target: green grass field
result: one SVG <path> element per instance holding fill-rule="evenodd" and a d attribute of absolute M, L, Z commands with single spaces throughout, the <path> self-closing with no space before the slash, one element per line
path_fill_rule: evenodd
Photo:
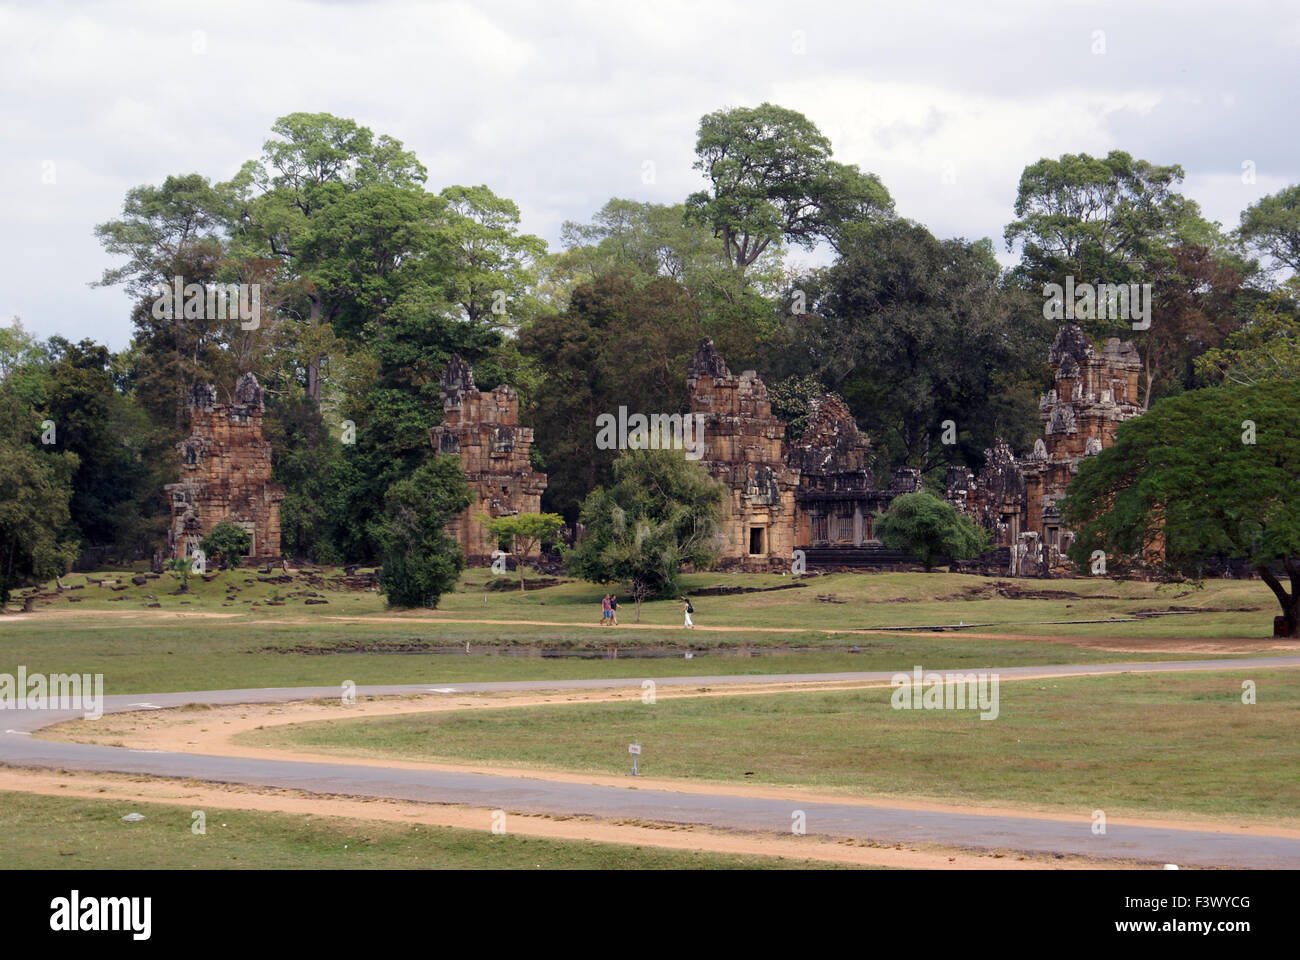
<path fill-rule="evenodd" d="M 312 655 L 285 652 L 308 642 L 327 652 L 333 642 L 342 650 L 355 645 L 444 639 L 442 631 L 374 631 L 364 626 L 297 627 L 194 630 L 172 626 L 153 628 L 44 628 L 0 635 L 0 672 L 13 673 L 21 663 L 31 672 L 103 673 L 107 694 L 126 694 L 278 686 L 402 683 L 460 683 L 476 681 L 541 680 L 730 674 L 750 675 L 910 669 L 918 663 L 938 668 L 979 667 L 1199 658 L 1206 655 L 1154 652 L 1124 653 L 1030 640 L 963 640 L 960 636 L 852 638 L 861 648 L 857 654 L 838 649 L 787 654 L 755 644 L 749 657 L 702 652 L 691 660 L 676 657 L 598 659 L 540 657 L 520 641 L 518 655 L 467 656 L 463 655 L 328 652 Z"/>
<path fill-rule="evenodd" d="M 1232 816 L 1254 821 L 1300 824 L 1300 670 L 1271 672 L 1113 676 L 1002 683 L 999 716 L 986 722 L 971 710 L 892 710 L 889 689 L 708 698 L 660 698 L 659 702 L 547 706 L 302 724 L 255 731 L 237 738 L 243 742 L 343 755 L 485 762 L 617 774 L 627 772 L 626 744 L 637 738 L 644 748 L 640 766 L 645 776 L 806 786 L 856 794 L 911 796 L 974 803 L 1006 802 L 1075 808 L 1085 816 L 1098 807 L 1112 814 Z M 1256 681 L 1258 703 L 1241 703 L 1242 679 Z"/>
<path fill-rule="evenodd" d="M 628 870 L 718 869 L 827 869 L 842 865 L 777 857 L 737 856 L 658 849 L 650 847 L 551 839 L 440 827 L 238 810 L 206 809 L 206 834 L 192 834 L 192 808 L 167 804 L 86 800 L 0 791 L 0 861 L 5 868 L 44 869 L 560 869 Z M 119 819 L 128 812 L 142 812 L 146 820 L 127 824 Z"/>
<path fill-rule="evenodd" d="M 103 673 L 108 694 L 275 686 L 404 683 L 886 670 L 959 669 L 1214 657 L 1178 649 L 1188 640 L 1269 637 L 1273 597 L 1260 582 L 1209 581 L 1203 589 L 1094 579 L 1031 581 L 916 573 L 810 577 L 797 589 L 696 598 L 696 632 L 682 631 L 676 601 L 648 603 L 641 612 L 648 629 L 599 628 L 599 586 L 572 581 L 527 593 L 487 590 L 488 571 L 470 569 L 437 611 L 388 612 L 377 593 L 337 589 L 337 570 L 315 585 L 265 583 L 250 569 L 221 573 L 177 596 L 173 574 L 116 592 L 70 575 L 67 590 L 23 615 L 14 603 L 0 620 L 0 671 Z M 887 690 L 720 698 L 476 711 L 464 714 L 321 723 L 259 731 L 256 741 L 340 754 L 473 761 L 573 770 L 625 773 L 627 741 L 641 740 L 645 774 L 686 779 L 800 785 L 835 792 L 1064 807 L 1076 812 L 1232 816 L 1244 823 L 1300 821 L 1300 761 L 1295 744 L 1300 688 L 1290 671 L 1251 674 L 1259 684 L 1259 704 L 1239 704 L 1241 675 L 1123 676 L 1004 684 L 998 721 L 982 723 L 974 713 L 889 710 Z M 33 867 L 394 867 L 561 868 L 800 867 L 795 861 L 699 854 L 322 817 L 210 810 L 206 837 L 191 835 L 188 807 L 137 803 L 147 821 L 123 825 L 121 803 L 3 793 L 0 797 L 0 855 L 6 864 Z M 687 590 L 790 583 L 780 576 L 701 574 L 686 577 Z M 923 626 L 984 624 L 973 633 L 848 632 L 893 626 Z M 1133 619 L 1135 614 L 1172 609 L 1176 615 Z"/>
<path fill-rule="evenodd" d="M 940 573 L 836 574 L 801 578 L 799 587 L 766 592 L 697 598 L 697 627 L 748 627 L 785 633 L 986 623 L 998 626 L 998 632 L 1038 633 L 1045 622 L 1059 625 L 1055 632 L 1081 636 L 1110 636 L 1122 625 L 1124 637 L 1268 637 L 1276 600 L 1261 581 L 1206 581 L 1202 587 L 1086 578 L 1042 581 L 992 578 Z M 426 617 L 430 611 L 386 612 L 381 594 L 337 589 L 342 573 L 334 568 L 321 574 L 322 585 L 260 583 L 257 572 L 247 568 L 190 580 L 190 594 L 176 595 L 179 579 L 171 572 L 142 586 L 131 585 L 129 570 L 88 575 L 117 577 L 124 590 L 94 586 L 81 574 L 65 578 L 65 585 L 82 587 L 38 603 L 36 610 L 148 612 L 150 602 L 159 604 L 158 610 L 208 614 L 233 619 L 267 621 L 385 616 Z M 437 615 L 501 620 L 520 619 L 586 624 L 599 629 L 599 604 L 606 587 L 572 580 L 537 591 L 486 591 L 487 582 L 511 583 L 480 567 L 466 570 L 456 590 L 442 598 Z M 686 593 L 715 586 L 771 587 L 795 583 L 782 575 L 701 573 L 683 577 Z M 681 634 L 680 604 L 675 599 L 643 603 L 640 622 Z M 505 625 L 455 625 L 455 632 L 468 638 L 528 634 Z M 1173 606 L 1180 613 L 1121 625 L 1061 623 L 1127 618 L 1138 612 L 1168 611 Z M 623 623 L 635 621 L 635 607 L 625 603 L 620 612 Z M 313 598 L 327 604 L 307 604 Z"/>
<path fill-rule="evenodd" d="M 1199 589 L 1100 580 L 1008 581 L 959 575 L 916 573 L 811 577 L 798 589 L 699 598 L 694 632 L 680 629 L 676 602 L 644 604 L 642 620 L 658 629 L 600 629 L 595 614 L 602 588 L 575 581 L 528 593 L 485 591 L 488 571 L 472 568 L 436 611 L 389 612 L 377 593 L 258 582 L 256 571 L 240 570 L 192 581 L 193 594 L 176 596 L 174 574 L 119 592 L 89 584 L 78 574 L 64 579 L 70 589 L 29 614 L 0 617 L 0 672 L 13 672 L 20 663 L 32 671 L 102 673 L 109 693 L 140 693 L 239 687 L 529 679 L 906 669 L 919 662 L 945 668 L 1202 657 L 1159 649 L 1119 653 L 1082 645 L 1097 637 L 1139 641 L 1268 636 L 1271 625 L 1271 594 L 1260 582 L 1214 581 Z M 896 633 L 856 634 L 837 631 L 894 625 L 995 623 L 981 630 L 1001 637 L 982 640 L 956 630 L 934 638 Z M 688 588 L 772 585 L 790 581 L 777 575 L 699 574 L 686 577 Z M 1172 606 L 1202 611 L 1119 623 L 1059 624 L 1064 620 L 1107 620 Z M 531 620 L 540 624 L 427 622 L 439 618 Z M 598 659 L 604 647 L 617 645 L 620 659 Z M 330 603 L 306 606 L 306 592 L 318 593 Z M 668 656 L 631 660 L 638 651 L 656 651 Z M 543 652 L 593 655 L 589 658 L 541 656 Z M 464 656 L 464 644 L 491 655 Z M 224 599 L 229 586 L 238 586 L 237 600 Z M 634 611 L 625 605 L 622 620 L 632 622 Z M 277 594 L 283 606 L 264 605 Z M 709 625 L 734 628 L 710 633 Z"/>

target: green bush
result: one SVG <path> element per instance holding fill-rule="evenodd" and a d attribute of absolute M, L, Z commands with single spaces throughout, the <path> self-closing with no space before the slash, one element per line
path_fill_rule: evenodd
<path fill-rule="evenodd" d="M 955 507 L 929 493 L 918 492 L 898 496 L 891 503 L 888 511 L 880 516 L 876 528 L 878 536 L 887 547 L 905 551 L 921 562 L 928 573 L 935 564 L 948 560 L 967 559 L 978 555 L 989 547 L 987 534 L 957 511 Z"/>
<path fill-rule="evenodd" d="M 239 564 L 240 560 L 249 553 L 251 546 L 251 537 L 247 530 L 229 521 L 221 521 L 215 525 L 202 540 L 200 545 L 206 556 L 218 561 L 222 569 L 228 569 Z"/>

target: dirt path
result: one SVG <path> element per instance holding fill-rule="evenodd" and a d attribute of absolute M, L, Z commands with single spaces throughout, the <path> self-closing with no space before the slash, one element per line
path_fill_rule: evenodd
<path fill-rule="evenodd" d="M 507 813 L 506 828 L 509 833 L 563 840 L 580 840 L 712 853 L 804 859 L 862 866 L 922 869 L 972 870 L 1093 869 L 1102 864 L 1075 857 L 1059 859 L 992 852 L 984 853 L 924 846 L 876 846 L 860 841 L 837 841 L 811 836 L 736 833 L 692 826 L 605 821 L 579 817 L 558 818 Z M 383 799 L 362 800 L 282 790 L 260 790 L 203 783 L 97 774 L 57 773 L 0 767 L 0 789 L 44 795 L 137 803 L 168 803 L 189 807 L 270 812 L 449 827 L 490 832 L 493 811 L 473 807 L 415 803 Z M 1106 860 L 1105 868 L 1137 868 L 1134 864 Z"/>
<path fill-rule="evenodd" d="M 346 706 L 337 700 L 220 706 L 205 710 L 174 709 L 110 714 L 97 721 L 74 721 L 43 729 L 38 737 L 148 750 L 227 757 L 343 763 L 389 769 L 432 770 L 522 777 L 542 781 L 628 787 L 628 777 L 590 772 L 571 772 L 539 766 L 405 760 L 377 751 L 317 751 L 261 746 L 234 742 L 237 736 L 260 729 L 324 720 L 343 720 L 492 709 L 634 701 L 642 698 L 640 688 L 621 690 L 568 690 L 549 693 L 466 695 L 436 699 L 425 697 L 392 697 L 365 699 Z M 1091 810 L 1028 804 L 991 805 L 924 800 L 889 795 L 867 796 L 853 791 L 692 779 L 641 778 L 635 782 L 640 789 L 784 800 L 800 803 L 851 804 L 923 811 L 1059 820 L 1088 819 Z M 756 682 L 721 688 L 658 688 L 657 699 L 745 696 L 890 688 L 887 682 L 792 684 Z M 1254 823 L 1242 825 L 1241 818 L 1199 819 L 1111 816 L 1111 824 L 1300 838 L 1300 829 Z M 1061 678 L 1059 674 L 1004 676 L 1006 682 Z M 1096 676 L 1102 673 L 1082 667 L 1075 676 Z"/>

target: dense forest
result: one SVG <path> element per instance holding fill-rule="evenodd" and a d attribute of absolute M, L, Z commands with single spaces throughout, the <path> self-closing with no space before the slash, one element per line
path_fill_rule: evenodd
<path fill-rule="evenodd" d="M 263 384 L 276 481 L 284 486 L 283 552 L 320 563 L 372 561 L 382 553 L 384 498 L 434 459 L 428 431 L 442 419 L 438 376 L 453 352 L 469 360 L 482 390 L 505 382 L 519 390 L 524 421 L 536 430 L 535 465 L 550 475 L 542 507 L 573 522 L 587 493 L 611 480 L 615 452 L 595 448 L 596 415 L 616 409 L 684 411 L 684 364 L 701 338 L 710 336 L 733 369 L 757 369 L 792 437 L 799 435 L 808 398 L 828 391 L 841 397 L 872 442 L 878 471 L 909 464 L 936 483 L 950 463 L 977 466 L 997 435 L 1024 451 L 1039 433 L 1037 398 L 1048 382 L 1045 354 L 1058 325 L 1044 308 L 1045 287 L 1066 282 L 1152 285 L 1151 323 L 1141 331 L 1126 320 L 1079 318 L 1089 336 L 1133 339 L 1142 358 L 1142 404 L 1209 386 L 1300 378 L 1300 186 L 1291 186 L 1248 207 L 1233 230 L 1212 222 L 1179 189 L 1184 171 L 1119 153 L 1038 159 L 1024 169 L 1002 238 L 941 238 L 901 215 L 879 177 L 834 159 L 829 141 L 800 113 L 766 104 L 718 111 L 700 119 L 696 151 L 701 189 L 673 206 L 613 197 L 586 221 L 565 223 L 560 250 L 521 230 L 517 204 L 484 185 L 429 185 L 426 167 L 396 139 L 328 114 L 291 114 L 276 121 L 262 150 L 226 180 L 189 172 L 128 191 L 119 218 L 94 228 L 110 263 L 96 283 L 123 287 L 131 297 L 132 341 L 121 353 L 89 340 L 35 339 L 17 318 L 0 330 L 0 576 L 6 584 L 61 571 L 81 555 L 118 560 L 145 558 L 165 539 L 169 513 L 162 487 L 176 476 L 175 443 L 188 433 L 185 398 L 192 385 L 211 382 L 224 401 L 247 370 Z M 258 320 L 157 309 L 177 277 L 187 284 L 257 284 Z M 827 266 L 800 270 L 791 265 L 795 249 L 823 251 Z M 1009 270 L 998 263 L 995 241 L 1018 258 Z M 938 441 L 945 420 L 957 424 L 957 443 Z"/>

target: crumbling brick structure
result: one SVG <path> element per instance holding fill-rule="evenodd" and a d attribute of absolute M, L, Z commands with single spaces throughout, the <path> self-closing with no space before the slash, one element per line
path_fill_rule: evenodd
<path fill-rule="evenodd" d="M 1064 550 L 1057 504 L 1083 459 L 1111 445 L 1118 425 L 1142 412 L 1137 402 L 1140 362 L 1135 345 L 1111 337 L 1100 354 L 1077 325 L 1063 325 L 1050 349 L 1049 360 L 1054 372 L 1055 387 L 1040 399 L 1040 414 L 1045 436 L 1042 448 L 1037 444 L 1024 466 L 1026 486 L 1026 509 L 1030 529 L 1042 534 L 1046 547 Z"/>
<path fill-rule="evenodd" d="M 192 555 L 214 526 L 226 520 L 250 532 L 250 557 L 268 561 L 281 557 L 280 505 L 285 488 L 272 482 L 271 445 L 262 439 L 263 393 L 254 374 L 246 373 L 238 380 L 232 403 L 218 403 L 213 385 L 194 385 L 187 400 L 191 419 L 191 436 L 179 443 L 181 480 L 165 487 L 173 511 L 167 550 L 172 557 Z"/>
<path fill-rule="evenodd" d="M 799 475 L 799 485 L 796 491 L 796 539 L 799 546 L 826 547 L 847 546 L 860 547 L 874 543 L 875 514 L 896 494 L 874 489 L 869 440 L 859 432 L 852 414 L 838 397 L 827 395 L 809 401 L 807 426 L 798 441 L 790 446 L 786 461 Z"/>
<path fill-rule="evenodd" d="M 788 567 L 795 544 L 795 489 L 798 485 L 798 472 L 785 463 L 782 447 L 786 423 L 773 415 L 764 382 L 750 369 L 737 376 L 731 373 L 710 339 L 704 339 L 686 366 L 690 413 L 703 415 L 704 454 L 700 464 L 729 491 L 721 530 L 726 544 L 719 565 L 724 568 L 771 569 Z"/>
<path fill-rule="evenodd" d="M 431 442 L 440 455 L 458 455 L 466 479 L 475 497 L 469 508 L 449 524 L 448 533 L 461 544 L 469 564 L 488 564 L 499 545 L 487 532 L 479 516 L 495 517 L 540 512 L 540 499 L 548 481 L 546 475 L 532 471 L 529 454 L 533 438 L 533 429 L 519 426 L 519 393 L 504 384 L 485 394 L 476 389 L 471 366 L 458 355 L 453 355 L 442 375 L 440 392 L 444 409 L 444 423 L 431 429 Z M 539 556 L 536 546 L 531 556 Z"/>
<path fill-rule="evenodd" d="M 1099 353 L 1077 325 L 1063 324 L 1049 351 L 1055 386 L 1039 400 L 1044 434 L 1027 457 L 1018 460 L 1001 437 L 986 454 L 986 465 L 977 478 L 966 468 L 949 468 L 946 498 L 987 530 L 996 544 L 1006 549 L 1005 574 L 1029 576 L 1062 571 L 1072 534 L 1062 529 L 1057 505 L 1083 459 L 1111 445 L 1119 424 L 1141 413 L 1137 403 L 1140 362 L 1134 344 L 1111 338 Z"/>
<path fill-rule="evenodd" d="M 962 466 L 949 467 L 947 474 L 947 499 L 989 533 L 993 544 L 1004 545 L 1014 544 L 1025 529 L 1026 486 L 1020 463 L 1016 460 L 1009 444 L 1001 438 L 997 438 L 993 446 L 984 451 L 985 465 L 977 477 L 969 468 Z"/>
<path fill-rule="evenodd" d="M 841 400 L 829 395 L 810 400 L 808 424 L 803 435 L 795 444 L 784 444 L 785 422 L 773 415 L 764 383 L 753 370 L 733 376 L 710 339 L 704 339 L 686 369 L 690 413 L 703 416 L 703 467 L 728 490 L 721 530 L 726 544 L 718 565 L 723 569 L 790 570 L 794 550 L 812 546 L 828 553 L 855 548 L 864 553 L 881 546 L 872 536 L 876 513 L 885 510 L 894 497 L 921 489 L 920 471 L 910 467 L 895 470 L 888 490 L 875 489 L 868 441 Z"/>

